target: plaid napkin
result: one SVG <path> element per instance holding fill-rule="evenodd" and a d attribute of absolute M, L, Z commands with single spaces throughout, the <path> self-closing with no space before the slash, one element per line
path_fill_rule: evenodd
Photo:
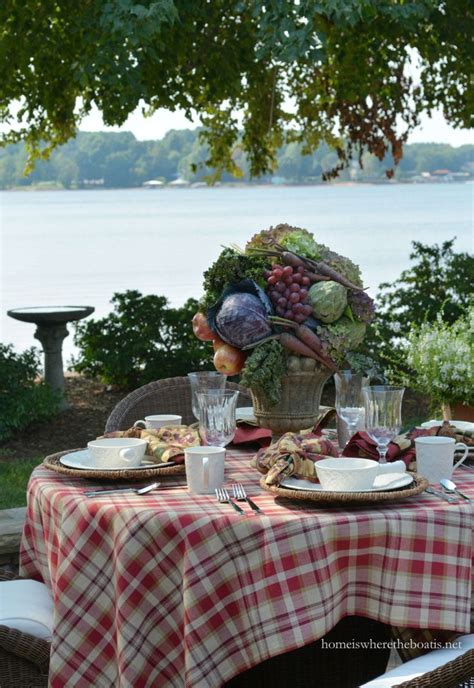
<path fill-rule="evenodd" d="M 264 481 L 269 485 L 278 484 L 284 478 L 292 475 L 317 482 L 317 478 L 314 463 L 325 457 L 338 455 L 336 446 L 330 441 L 310 432 L 301 432 L 300 434 L 286 433 L 267 448 L 261 449 L 251 461 L 251 465 L 266 476 Z"/>
<path fill-rule="evenodd" d="M 266 447 L 270 445 L 272 436 L 271 430 L 259 427 L 257 421 L 249 420 L 241 420 L 237 419 L 237 429 L 232 444 L 238 446 L 238 445 L 254 443 L 258 444 L 262 447 Z M 313 428 L 310 428 L 300 431 L 305 434 L 310 432 L 315 435 L 320 436 L 323 428 L 336 417 L 336 410 L 332 407 L 321 406 L 319 415 Z"/>
<path fill-rule="evenodd" d="M 165 426 L 158 429 L 145 429 L 133 427 L 125 431 L 116 431 L 107 433 L 99 439 L 106 438 L 138 438 L 145 439 L 147 443 L 146 455 L 165 463 L 171 460 L 178 464 L 184 463 L 184 449 L 193 446 L 199 446 L 201 443 L 199 434 L 196 428 L 185 426 Z"/>

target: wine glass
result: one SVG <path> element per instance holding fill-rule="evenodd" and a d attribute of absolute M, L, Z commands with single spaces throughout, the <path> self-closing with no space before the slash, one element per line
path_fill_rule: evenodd
<path fill-rule="evenodd" d="M 366 427 L 368 435 L 376 442 L 379 455 L 379 463 L 386 463 L 386 456 L 390 441 L 399 433 L 401 426 L 401 410 L 403 394 L 405 390 L 401 387 L 383 386 L 367 386 L 362 391 L 364 397 L 366 416 Z"/>
<path fill-rule="evenodd" d="M 197 397 L 199 405 L 199 433 L 202 440 L 206 445 L 219 446 L 224 447 L 233 439 L 236 429 L 236 407 L 239 391 L 214 391 L 198 392 Z"/>
<path fill-rule="evenodd" d="M 335 403 L 338 416 L 344 425 L 341 424 L 339 435 L 341 441 L 341 445 L 345 446 L 354 434 L 359 430 L 363 429 L 365 425 L 365 409 L 362 394 L 362 388 L 368 384 L 369 379 L 360 375 L 355 374 L 348 370 L 338 371 L 334 376 L 336 391 L 336 401 Z"/>
<path fill-rule="evenodd" d="M 201 371 L 188 373 L 188 377 L 191 385 L 192 399 L 192 408 L 193 414 L 198 421 L 199 419 L 199 405 L 197 397 L 197 393 L 211 391 L 224 391 L 227 379 L 225 375 L 216 371 Z"/>

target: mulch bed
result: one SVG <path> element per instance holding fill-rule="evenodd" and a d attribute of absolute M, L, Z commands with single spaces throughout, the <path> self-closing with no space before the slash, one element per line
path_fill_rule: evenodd
<path fill-rule="evenodd" d="M 53 417 L 50 422 L 32 425 L 27 429 L 19 432 L 18 436 L 0 446 L 0 462 L 24 460 L 40 458 L 67 449 L 85 447 L 88 441 L 97 437 L 103 433 L 108 416 L 117 403 L 126 396 L 127 391 L 110 389 L 99 382 L 76 375 L 67 375 L 66 380 L 66 391 L 70 408 Z M 404 418 L 429 418 L 428 406 L 425 399 L 407 390 L 404 397 L 403 410 Z M 334 405 L 334 389 L 332 384 L 328 383 L 323 392 L 322 405 Z"/>
<path fill-rule="evenodd" d="M 0 462 L 39 458 L 66 449 L 86 446 L 88 441 L 95 438 L 103 433 L 108 416 L 117 403 L 126 396 L 127 392 L 110 390 L 103 384 L 80 376 L 66 376 L 66 394 L 71 407 L 51 419 L 51 421 L 33 425 L 18 433 L 18 436 L 0 446 Z"/>

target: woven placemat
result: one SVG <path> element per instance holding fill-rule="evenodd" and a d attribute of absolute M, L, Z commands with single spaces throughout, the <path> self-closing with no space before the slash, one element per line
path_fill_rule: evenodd
<path fill-rule="evenodd" d="M 83 451 L 84 447 L 79 449 L 71 449 L 53 454 L 46 457 L 43 461 L 43 465 L 50 470 L 73 477 L 103 480 L 103 479 L 112 480 L 145 480 L 156 476 L 185 474 L 185 468 L 183 464 L 173 466 L 150 468 L 124 469 L 102 471 L 98 470 L 76 469 L 63 466 L 60 462 L 61 457 L 77 451 Z"/>
<path fill-rule="evenodd" d="M 408 487 L 387 491 L 361 492 L 340 492 L 318 491 L 294 490 L 284 487 L 274 485 L 270 486 L 265 484 L 265 477 L 261 477 L 260 484 L 263 489 L 276 495 L 287 499 L 308 501 L 318 503 L 336 503 L 340 504 L 369 503 L 376 503 L 404 499 L 423 492 L 429 485 L 428 481 L 425 478 L 414 473 L 409 473 L 413 478 L 414 484 Z"/>

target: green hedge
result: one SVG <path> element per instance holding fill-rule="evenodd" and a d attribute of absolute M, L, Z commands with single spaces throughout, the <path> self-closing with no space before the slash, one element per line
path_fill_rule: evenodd
<path fill-rule="evenodd" d="M 180 308 L 170 308 L 166 297 L 153 295 L 143 296 L 139 291 L 131 290 L 123 293 L 115 293 L 112 299 L 114 310 L 107 316 L 99 320 L 88 320 L 77 324 L 74 340 L 80 351 L 79 355 L 72 365 L 75 370 L 89 377 L 99 377 L 103 382 L 129 389 L 136 388 L 154 380 L 183 375 L 194 370 L 202 370 L 212 365 L 213 350 L 209 343 L 202 342 L 193 335 L 191 320 L 198 308 L 198 302 L 191 298 Z"/>
<path fill-rule="evenodd" d="M 15 353 L 11 345 L 0 344 L 0 441 L 8 440 L 16 431 L 24 428 L 34 422 L 45 420 L 56 414 L 59 408 L 59 396 L 46 384 L 38 380 L 40 365 L 38 352 L 33 348 L 27 350 L 22 353 Z"/>

